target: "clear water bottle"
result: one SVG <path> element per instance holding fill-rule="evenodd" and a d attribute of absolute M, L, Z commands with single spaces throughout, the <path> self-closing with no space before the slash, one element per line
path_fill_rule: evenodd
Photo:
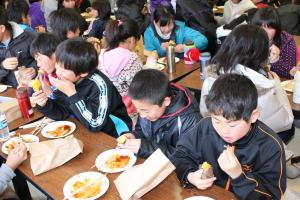
<path fill-rule="evenodd" d="M 175 71 L 175 59 L 174 46 L 170 45 L 169 44 L 167 51 L 167 63 L 168 73 L 174 73 Z"/>
<path fill-rule="evenodd" d="M 2 112 L 0 112 L 0 139 L 8 138 L 9 136 L 9 129 L 7 124 L 7 120 L 5 114 Z"/>
<path fill-rule="evenodd" d="M 202 54 L 201 52 L 200 59 L 201 68 L 201 72 L 200 76 L 203 81 L 205 78 L 204 74 L 205 70 L 205 68 L 211 64 L 211 56 L 209 52 L 203 52 Z"/>

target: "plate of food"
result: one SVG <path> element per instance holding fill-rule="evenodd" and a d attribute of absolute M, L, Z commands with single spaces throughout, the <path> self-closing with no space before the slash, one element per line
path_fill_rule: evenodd
<path fill-rule="evenodd" d="M 281 82 L 281 85 L 283 89 L 289 92 L 293 92 L 295 85 L 295 81 L 293 80 L 289 80 Z"/>
<path fill-rule="evenodd" d="M 37 136 L 30 134 L 24 134 L 26 135 L 21 135 L 17 137 L 14 137 L 5 142 L 2 146 L 2 152 L 6 154 L 7 154 L 12 150 L 13 150 L 18 143 L 23 142 L 27 147 L 28 148 L 31 143 L 35 143 L 39 142 L 39 138 Z"/>
<path fill-rule="evenodd" d="M 0 85 L 0 93 L 1 93 L 7 90 L 8 86 L 7 88 L 7 85 Z"/>
<path fill-rule="evenodd" d="M 165 65 L 160 63 L 156 63 L 158 64 L 150 66 L 148 65 L 143 65 L 143 69 L 156 69 L 161 71 L 162 70 L 165 68 Z"/>
<path fill-rule="evenodd" d="M 98 172 L 84 172 L 71 177 L 65 184 L 63 190 L 64 196 L 69 200 L 94 200 L 99 198 L 100 197 L 108 190 L 109 186 L 109 182 L 108 178 L 104 175 Z"/>
<path fill-rule="evenodd" d="M 192 196 L 194 197 L 190 197 L 183 200 L 213 200 L 215 199 L 205 196 Z"/>
<path fill-rule="evenodd" d="M 76 127 L 76 126 L 73 122 L 67 121 L 58 121 L 50 123 L 43 128 L 41 132 L 44 137 L 49 138 L 60 138 L 65 137 L 71 134 L 75 131 Z"/>
<path fill-rule="evenodd" d="M 112 149 L 104 152 L 99 155 L 96 159 L 96 167 L 103 172 L 110 173 L 115 173 L 124 171 L 128 169 L 134 165 L 137 159 L 133 152 L 130 151 L 125 149 Z"/>
<path fill-rule="evenodd" d="M 160 58 L 158 59 L 158 63 L 161 64 L 166 65 L 167 63 L 167 58 L 165 57 Z M 178 63 L 180 60 L 180 58 L 176 57 L 175 58 L 175 63 Z"/>

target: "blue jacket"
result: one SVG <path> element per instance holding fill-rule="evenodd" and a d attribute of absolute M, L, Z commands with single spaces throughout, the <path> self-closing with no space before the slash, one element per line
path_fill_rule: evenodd
<path fill-rule="evenodd" d="M 203 50 L 207 48 L 208 42 L 207 38 L 204 35 L 197 31 L 193 29 L 186 26 L 184 22 L 177 21 L 175 22 L 176 26 L 173 28 L 176 28 L 175 33 L 175 40 L 176 44 L 183 44 L 187 40 L 192 40 L 195 44 L 198 49 Z M 156 50 L 158 54 L 159 57 L 162 57 L 166 55 L 166 52 L 161 48 L 161 44 L 159 39 L 153 27 L 154 26 L 149 25 L 144 34 L 144 39 L 145 49 L 148 51 L 152 51 Z"/>

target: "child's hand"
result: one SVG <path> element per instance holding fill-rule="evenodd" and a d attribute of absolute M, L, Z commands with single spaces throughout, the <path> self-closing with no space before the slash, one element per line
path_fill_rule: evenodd
<path fill-rule="evenodd" d="M 23 66 L 18 68 L 18 69 L 22 71 L 22 77 L 26 79 L 26 80 L 30 80 L 34 78 L 36 76 L 36 72 L 34 68 L 33 67 L 29 67 L 27 68 Z"/>
<path fill-rule="evenodd" d="M 279 76 L 274 72 L 273 71 L 269 71 L 268 74 L 269 79 L 272 80 L 280 80 Z"/>
<path fill-rule="evenodd" d="M 233 179 L 237 178 L 238 177 L 242 174 L 242 169 L 240 164 L 237 158 L 234 153 L 234 147 L 232 147 L 228 146 L 221 154 L 218 159 L 218 162 L 221 169 L 226 173 Z"/>
<path fill-rule="evenodd" d="M 48 97 L 46 93 L 42 90 L 41 90 L 37 92 L 34 92 L 31 99 L 31 100 L 33 104 L 36 104 L 42 107 L 44 107 L 45 106 L 48 99 Z"/>
<path fill-rule="evenodd" d="M 41 84 L 41 87 L 44 92 L 48 97 L 51 93 L 52 95 L 52 91 L 51 87 L 47 81 L 45 81 L 45 77 L 43 75 L 39 75 L 39 77 L 38 77 Z"/>
<path fill-rule="evenodd" d="M 179 44 L 174 47 L 174 52 L 179 53 L 185 52 L 184 51 L 184 45 L 183 44 Z"/>
<path fill-rule="evenodd" d="M 6 163 L 13 171 L 25 160 L 27 159 L 27 148 L 24 143 L 20 142 L 22 143 L 17 144 L 14 149 L 9 152 Z"/>
<path fill-rule="evenodd" d="M 203 173 L 203 169 L 200 169 L 194 172 L 190 172 L 187 177 L 188 181 L 199 189 L 202 190 L 204 190 L 212 186 L 214 181 L 216 180 L 216 177 L 214 177 L 207 179 L 201 179 L 202 173 Z"/>
<path fill-rule="evenodd" d="M 167 51 L 168 45 L 169 47 L 169 42 L 163 42 L 165 43 L 161 43 L 161 48 L 165 51 Z"/>
<path fill-rule="evenodd" d="M 18 61 L 17 57 L 9 57 L 11 58 L 7 58 L 2 61 L 2 65 L 4 69 L 11 70 L 12 70 L 16 69 L 18 65 Z"/>
<path fill-rule="evenodd" d="M 299 71 L 300 71 L 300 66 L 296 66 L 292 68 L 289 72 L 289 73 L 291 76 L 295 76 L 296 72 Z"/>
<path fill-rule="evenodd" d="M 272 44 L 272 46 L 270 48 L 270 52 L 269 59 L 270 63 L 274 63 L 278 61 L 279 59 L 280 54 L 280 50 L 276 45 Z"/>
<path fill-rule="evenodd" d="M 140 148 L 141 144 L 141 139 L 134 139 L 128 138 L 125 143 L 126 144 L 119 144 L 119 147 L 125 149 L 132 151 L 132 152 L 137 154 Z"/>
<path fill-rule="evenodd" d="M 65 94 L 70 97 L 71 96 L 75 94 L 76 94 L 75 84 L 70 81 L 66 79 L 61 79 L 55 78 L 51 76 L 49 76 L 49 80 L 51 84 L 57 88 L 59 90 Z"/>

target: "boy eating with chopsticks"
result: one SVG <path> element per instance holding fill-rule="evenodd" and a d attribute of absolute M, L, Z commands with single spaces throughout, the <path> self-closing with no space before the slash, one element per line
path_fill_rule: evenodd
<path fill-rule="evenodd" d="M 245 76 L 235 74 L 221 75 L 213 85 L 211 90 L 206 99 L 206 105 L 212 116 L 203 119 L 184 137 L 180 138 L 177 144 L 177 148 L 172 159 L 176 167 L 176 173 L 181 182 L 186 186 L 194 186 L 202 190 L 209 188 L 214 183 L 222 187 L 235 193 L 238 199 L 281 199 L 286 188 L 285 157 L 281 139 L 270 128 L 258 120 L 259 112 L 257 105 L 258 94 L 255 85 Z M 214 177 L 208 178 L 203 178 L 204 169 L 198 166 L 205 162 L 209 163 L 212 166 Z"/>

